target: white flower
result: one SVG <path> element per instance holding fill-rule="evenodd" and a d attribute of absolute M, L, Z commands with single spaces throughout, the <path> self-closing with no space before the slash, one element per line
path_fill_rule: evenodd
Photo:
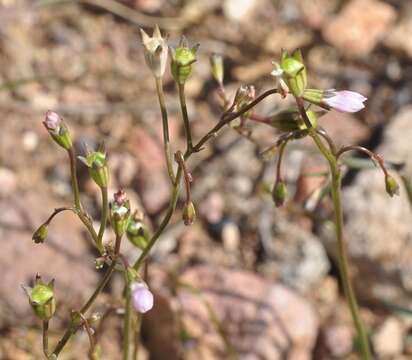
<path fill-rule="evenodd" d="M 162 36 L 159 27 L 156 25 L 151 38 L 143 29 L 140 29 L 141 33 L 142 42 L 144 47 L 144 53 L 146 62 L 148 66 L 151 70 L 154 76 L 158 78 L 162 77 L 165 71 L 167 62 L 168 52 L 168 46 L 166 40 Z"/>
<path fill-rule="evenodd" d="M 328 107 L 336 109 L 337 111 L 346 112 L 356 112 L 361 110 L 365 107 L 363 103 L 368 99 L 360 94 L 356 92 L 346 90 L 342 91 L 336 91 L 332 90 L 332 91 L 325 92 L 324 96 L 323 101 Z"/>
<path fill-rule="evenodd" d="M 132 303 L 135 310 L 140 313 L 145 313 L 151 309 L 152 309 L 154 301 L 153 295 L 148 288 L 147 285 L 142 282 L 136 282 L 131 284 L 132 295 Z"/>

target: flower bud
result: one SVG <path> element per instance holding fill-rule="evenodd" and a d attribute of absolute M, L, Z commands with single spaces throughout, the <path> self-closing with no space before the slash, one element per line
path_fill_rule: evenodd
<path fill-rule="evenodd" d="M 145 59 L 147 65 L 150 69 L 156 78 L 161 78 L 164 74 L 166 68 L 167 62 L 168 52 L 168 48 L 166 40 L 162 36 L 159 27 L 156 25 L 151 38 L 143 29 L 140 29 L 142 42 L 144 47 L 144 51 Z"/>
<path fill-rule="evenodd" d="M 296 50 L 290 55 L 285 49 L 282 52 L 280 64 L 278 66 L 275 62 L 275 70 L 278 70 L 279 74 L 285 82 L 289 91 L 293 93 L 296 96 L 301 96 L 303 93 L 307 85 L 307 75 L 306 70 L 300 50 Z"/>
<path fill-rule="evenodd" d="M 385 176 L 385 182 L 386 192 L 392 197 L 395 195 L 399 195 L 399 186 L 397 182 L 394 177 L 388 174 L 388 175 Z"/>
<path fill-rule="evenodd" d="M 153 295 L 150 291 L 146 284 L 142 282 L 135 282 L 130 285 L 131 291 L 132 303 L 135 310 L 140 313 L 145 313 L 151 309 L 152 309 L 154 301 Z"/>
<path fill-rule="evenodd" d="M 146 224 L 142 221 L 142 217 L 140 217 L 135 213 L 134 217 L 130 221 L 127 230 L 126 234 L 128 239 L 133 245 L 142 250 L 145 249 L 150 240 L 150 233 Z"/>
<path fill-rule="evenodd" d="M 106 261 L 106 258 L 104 257 L 99 257 L 95 259 L 95 268 L 98 269 L 102 269 Z"/>
<path fill-rule="evenodd" d="M 188 202 L 190 203 L 185 204 L 184 209 L 183 207 L 182 218 L 183 220 L 185 225 L 188 226 L 193 224 L 196 218 L 196 213 L 195 208 L 193 202 Z"/>
<path fill-rule="evenodd" d="M 302 130 L 306 130 L 307 127 L 300 114 L 298 110 L 294 109 L 286 109 L 288 110 L 283 110 L 273 115 L 271 119 L 270 125 L 274 127 L 282 132 L 289 132 Z M 312 111 L 307 111 L 306 113 L 311 123 L 312 127 L 317 128 L 317 113 Z"/>
<path fill-rule="evenodd" d="M 192 64 L 197 61 L 196 56 L 199 44 L 195 45 L 189 49 L 187 41 L 183 36 L 179 45 L 176 49 L 170 46 L 171 58 L 171 72 L 175 81 L 180 84 L 184 84 L 191 74 L 192 70 Z"/>
<path fill-rule="evenodd" d="M 72 146 L 72 142 L 70 134 L 66 125 L 60 115 L 50 110 L 46 112 L 45 119 L 43 123 L 49 133 L 56 143 L 68 151 Z"/>
<path fill-rule="evenodd" d="M 223 59 L 222 55 L 214 53 L 213 53 L 210 58 L 211 69 L 212 71 L 212 75 L 219 85 L 223 85 L 224 73 L 224 68 Z"/>
<path fill-rule="evenodd" d="M 288 195 L 288 192 L 287 187 L 284 181 L 277 181 L 274 186 L 272 192 L 272 198 L 275 203 L 276 207 L 282 207 Z"/>
<path fill-rule="evenodd" d="M 48 225 L 46 224 L 42 224 L 34 233 L 32 237 L 32 239 L 36 244 L 43 243 L 46 239 L 48 235 Z"/>
<path fill-rule="evenodd" d="M 114 194 L 114 201 L 110 204 L 110 208 L 111 222 L 113 228 L 116 235 L 120 237 L 126 232 L 129 223 L 130 217 L 130 203 L 126 196 L 125 192 L 123 190 L 119 190 L 118 192 Z"/>
<path fill-rule="evenodd" d="M 98 150 L 98 151 L 87 152 L 89 153 L 85 157 L 79 156 L 78 159 L 84 163 L 88 168 L 90 176 L 99 187 L 103 188 L 108 186 L 109 178 L 109 172 L 107 164 L 106 153 Z"/>
<path fill-rule="evenodd" d="M 49 284 L 45 284 L 41 279 L 40 276 L 36 276 L 35 284 L 33 288 L 29 287 L 23 287 L 29 299 L 29 302 L 33 309 L 37 317 L 38 317 L 42 320 L 48 320 L 52 317 L 54 313 L 56 308 L 56 304 L 54 296 L 54 279 Z"/>

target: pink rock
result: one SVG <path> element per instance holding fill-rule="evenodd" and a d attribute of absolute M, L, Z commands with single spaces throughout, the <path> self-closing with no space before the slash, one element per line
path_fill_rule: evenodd
<path fill-rule="evenodd" d="M 286 353 L 295 355 L 290 359 L 311 359 L 310 355 L 315 343 L 318 329 L 318 319 L 311 305 L 291 290 L 280 284 L 274 284 L 252 273 L 236 270 L 231 270 L 206 266 L 197 266 L 183 274 L 182 281 L 202 290 L 204 298 L 213 310 L 223 327 L 231 343 L 242 359 L 262 359 L 273 360 L 282 358 Z M 204 302 L 199 297 L 188 291 L 182 289 L 179 293 L 179 299 L 182 305 L 183 321 L 187 327 L 189 334 L 195 338 L 198 346 L 211 347 L 214 355 L 210 359 L 222 359 L 225 355 L 225 348 Z"/>
<path fill-rule="evenodd" d="M 364 56 L 371 52 L 381 39 L 385 36 L 396 16 L 395 10 L 389 5 L 381 1 L 373 0 L 352 0 L 344 7 L 340 13 L 329 21 L 323 29 L 323 35 L 326 40 L 334 46 L 349 54 L 357 56 Z"/>

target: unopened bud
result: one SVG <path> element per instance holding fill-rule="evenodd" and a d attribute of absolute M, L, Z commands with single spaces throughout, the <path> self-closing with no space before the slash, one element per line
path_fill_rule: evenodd
<path fill-rule="evenodd" d="M 72 146 L 72 142 L 70 134 L 67 127 L 64 122 L 60 115 L 50 110 L 46 112 L 45 119 L 43 122 L 44 125 L 55 142 L 68 151 Z"/>
<path fill-rule="evenodd" d="M 270 125 L 274 127 L 282 132 L 288 132 L 302 130 L 306 130 L 307 127 L 301 116 L 300 112 L 295 109 L 286 109 L 288 110 L 283 110 L 273 115 L 271 119 Z M 306 111 L 306 114 L 310 122 L 312 127 L 317 128 L 317 113 L 313 111 Z"/>
<path fill-rule="evenodd" d="M 186 40 L 183 36 L 178 48 L 174 48 L 170 47 L 171 57 L 171 70 L 173 77 L 177 83 L 182 84 L 188 79 L 192 72 L 192 65 L 196 60 L 196 55 L 199 45 L 199 44 L 192 46 L 194 47 L 189 48 Z"/>
<path fill-rule="evenodd" d="M 79 160 L 83 162 L 88 168 L 89 174 L 90 176 L 95 182 L 99 187 L 103 188 L 108 186 L 109 178 L 109 172 L 107 164 L 106 153 L 103 151 L 94 151 L 87 153 L 86 157 L 78 156 Z"/>
<path fill-rule="evenodd" d="M 43 243 L 46 239 L 48 235 L 48 225 L 46 224 L 42 224 L 34 233 L 32 237 L 32 239 L 36 244 Z"/>
<path fill-rule="evenodd" d="M 288 195 L 288 192 L 287 187 L 284 181 L 277 181 L 274 186 L 272 192 L 272 198 L 277 208 L 278 207 L 282 207 Z"/>
<path fill-rule="evenodd" d="M 129 223 L 130 217 L 130 203 L 125 194 L 124 190 L 119 190 L 114 196 L 114 201 L 110 205 L 110 210 L 111 220 L 112 226 L 116 235 L 120 237 L 126 232 Z"/>
<path fill-rule="evenodd" d="M 393 176 L 392 176 L 388 174 L 388 175 L 385 176 L 385 182 L 386 192 L 392 197 L 395 195 L 399 195 L 399 185 Z"/>
<path fill-rule="evenodd" d="M 302 56 L 300 50 L 296 50 L 290 55 L 285 49 L 282 52 L 280 64 L 278 66 L 275 70 L 276 71 L 278 70 L 286 84 L 288 89 L 296 96 L 301 96 L 303 93 L 307 85 L 307 76 L 305 67 Z"/>
<path fill-rule="evenodd" d="M 146 248 L 150 240 L 150 233 L 147 226 L 141 219 L 137 218 L 132 218 L 129 223 L 126 234 L 128 239 L 133 245 L 142 250 Z"/>
<path fill-rule="evenodd" d="M 31 305 L 37 317 L 38 317 L 42 320 L 49 320 L 53 315 L 55 311 L 56 305 L 54 294 L 54 283 L 53 279 L 48 285 L 44 283 L 39 276 L 37 276 L 34 287 L 23 287 L 28 297 L 30 305 Z"/>
<path fill-rule="evenodd" d="M 219 85 L 223 85 L 224 75 L 224 68 L 223 59 L 222 55 L 215 53 L 211 55 L 210 60 L 212 75 Z"/>
<path fill-rule="evenodd" d="M 187 205 L 186 203 L 183 209 L 182 215 L 182 219 L 183 219 L 185 225 L 188 226 L 193 224 L 196 218 L 196 213 L 195 208 L 193 202 L 189 202 Z"/>

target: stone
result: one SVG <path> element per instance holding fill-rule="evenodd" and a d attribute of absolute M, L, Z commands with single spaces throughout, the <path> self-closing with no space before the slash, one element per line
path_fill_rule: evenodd
<path fill-rule="evenodd" d="M 240 21 L 245 20 L 251 16 L 254 10 L 257 6 L 260 0 L 225 0 L 223 4 L 223 11 L 226 17 L 233 21 Z"/>
<path fill-rule="evenodd" d="M 395 11 L 393 7 L 381 1 L 373 0 L 350 0 L 337 15 L 329 20 L 323 28 L 322 33 L 325 40 L 342 51 L 353 56 L 365 56 L 369 54 L 387 33 L 396 17 Z"/>
<path fill-rule="evenodd" d="M 326 326 L 323 330 L 324 341 L 327 348 L 330 354 L 334 357 L 339 358 L 343 358 L 349 354 L 352 350 L 353 346 L 353 329 L 351 326 L 342 324 L 331 324 Z"/>
<path fill-rule="evenodd" d="M 2 285 L 0 289 L 0 321 L 0 325 L 20 323 L 29 324 L 34 321 L 34 316 L 25 294 L 21 288 L 21 284 L 30 285 L 38 272 L 46 282 L 55 278 L 57 303 L 72 306 L 76 308 L 81 305 L 81 301 L 92 291 L 97 281 L 98 273 L 94 270 L 93 259 L 89 253 L 90 246 L 83 236 L 83 226 L 73 214 L 64 213 L 56 216 L 49 228 L 49 236 L 44 244 L 34 244 L 31 238 L 32 234 L 39 225 L 47 219 L 57 204 L 48 197 L 33 192 L 18 196 L 11 196 L 0 199 L 0 210 L 1 214 L 0 229 L 1 248 L 0 257 L 0 271 L 2 275 Z"/>
<path fill-rule="evenodd" d="M 330 265 L 324 248 L 320 241 L 313 235 L 299 226 L 289 222 L 277 218 L 276 229 L 271 247 L 267 249 L 270 262 L 276 273 L 283 282 L 289 286 L 303 292 L 308 291 L 319 283 L 329 271 Z"/>
<path fill-rule="evenodd" d="M 17 188 L 17 177 L 15 173 L 11 170 L 7 168 L 1 167 L 0 168 L 0 196 L 6 196 L 10 194 L 16 190 Z"/>
<path fill-rule="evenodd" d="M 404 332 L 401 321 L 394 317 L 388 317 L 381 325 L 376 332 L 372 337 L 372 341 L 373 347 L 377 355 L 381 358 L 393 357 L 399 355 L 403 352 L 403 342 Z"/>
<path fill-rule="evenodd" d="M 260 360 L 269 360 L 282 359 L 285 353 L 291 354 L 287 359 L 309 359 L 316 340 L 318 328 L 318 320 L 313 308 L 309 303 L 293 291 L 282 285 L 271 282 L 250 272 L 208 266 L 204 265 L 189 269 L 181 276 L 181 281 L 200 290 L 202 295 L 197 295 L 193 292 L 182 289 L 178 294 L 182 310 L 182 319 L 184 326 L 196 345 L 193 351 L 189 352 L 188 359 L 198 359 L 198 349 L 206 349 L 209 353 L 209 359 L 218 359 L 227 358 L 227 351 L 216 327 L 223 327 L 218 331 L 224 331 L 231 345 L 239 355 L 240 359 Z M 219 325 L 211 318 L 215 316 L 218 320 Z"/>
<path fill-rule="evenodd" d="M 400 50 L 407 54 L 412 59 L 412 46 L 411 42 L 404 40 L 409 39 L 412 35 L 412 7 L 407 3 L 408 8 L 403 11 L 401 20 L 391 29 L 387 35 L 384 40 L 384 44 L 391 49 L 396 50 Z"/>
<path fill-rule="evenodd" d="M 329 135 L 334 141 L 337 147 L 362 143 L 368 140 L 370 136 L 370 131 L 369 127 L 360 121 L 352 114 L 339 112 L 332 110 L 320 118 L 319 122 Z"/>

